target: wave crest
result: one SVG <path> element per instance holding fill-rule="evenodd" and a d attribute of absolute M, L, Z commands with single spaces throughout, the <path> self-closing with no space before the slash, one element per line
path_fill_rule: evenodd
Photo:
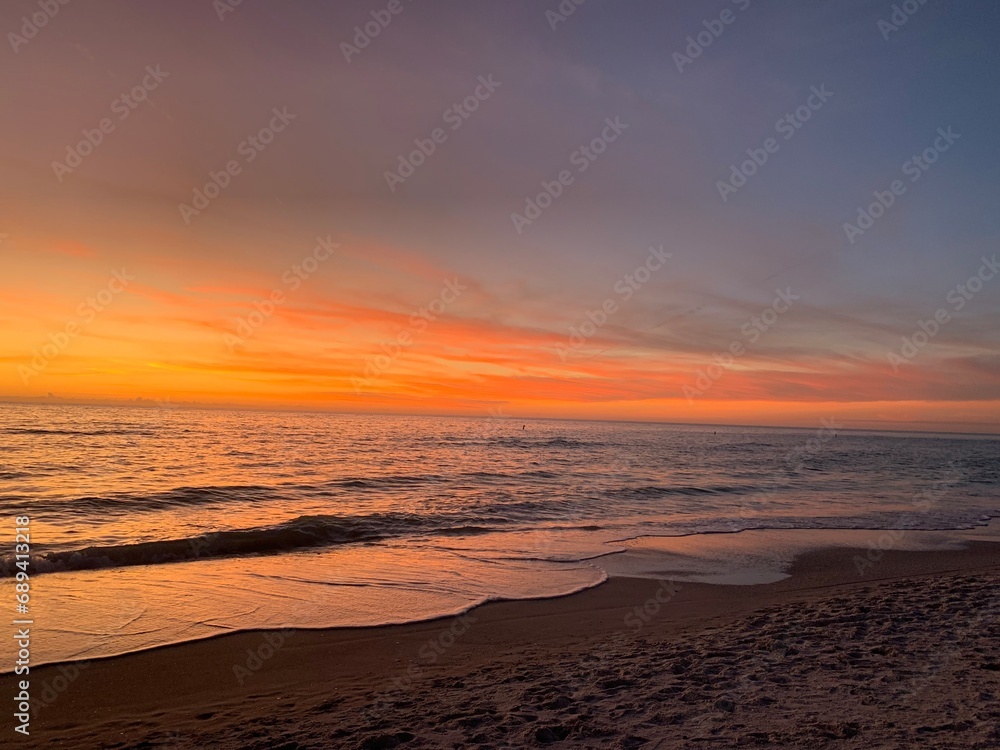
<path fill-rule="evenodd" d="M 456 519 L 458 524 L 441 524 L 442 519 L 404 513 L 379 513 L 353 517 L 329 516 L 303 516 L 274 526 L 207 533 L 195 537 L 112 546 L 94 546 L 81 549 L 47 553 L 31 559 L 31 569 L 38 573 L 45 573 L 182 562 L 203 559 L 254 556 L 344 544 L 374 542 L 387 538 L 416 533 L 432 533 L 438 535 L 462 535 L 488 533 L 494 529 L 475 524 L 471 518 Z M 7 557 L 0 564 L 0 577 L 11 577 L 17 572 L 13 557 Z"/>

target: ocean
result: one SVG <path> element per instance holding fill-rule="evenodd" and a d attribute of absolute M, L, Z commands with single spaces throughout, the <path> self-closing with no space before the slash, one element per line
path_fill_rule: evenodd
<path fill-rule="evenodd" d="M 1000 438 L 978 436 L 851 432 L 829 420 L 810 429 L 711 427 L 632 423 L 230 411 L 148 407 L 126 408 L 0 404 L 0 509 L 9 529 L 1 567 L 3 598 L 14 610 L 14 518 L 30 517 L 32 654 L 36 663 L 112 655 L 244 629 L 323 627 L 399 623 L 458 613 L 485 601 L 559 596 L 599 584 L 609 575 L 602 560 L 644 538 L 670 539 L 709 535 L 721 550 L 748 530 L 908 529 L 929 531 L 973 529 L 1000 515 Z M 695 564 L 677 567 L 689 580 L 709 580 L 711 571 Z M 1 671 L 10 671 L 14 651 L 5 643 Z"/>

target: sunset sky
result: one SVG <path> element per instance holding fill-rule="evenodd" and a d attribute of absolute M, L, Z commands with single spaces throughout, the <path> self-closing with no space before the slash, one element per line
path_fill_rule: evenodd
<path fill-rule="evenodd" d="M 892 18 L 892 3 L 861 1 L 584 2 L 562 20 L 557 0 L 403 0 L 393 3 L 245 0 L 221 13 L 221 2 L 69 2 L 31 34 L 36 2 L 17 0 L 0 9 L 3 107 L 0 148 L 0 398 L 11 399 L 134 400 L 356 411 L 809 425 L 834 416 L 846 427 L 1000 431 L 1000 270 L 991 270 L 1000 249 L 1000 150 L 997 139 L 1000 6 L 991 0 L 924 4 L 895 31 L 878 21 Z M 862 233 L 844 230 L 877 193 L 891 206 Z M 753 153 L 768 159 L 733 190 L 719 188 Z M 390 20 L 362 49 L 354 28 L 372 22 Z M 701 32 L 712 41 L 697 57 L 679 58 Z M 560 193 L 536 214 L 525 205 L 544 190 Z M 212 172 L 225 185 L 201 203 Z"/>

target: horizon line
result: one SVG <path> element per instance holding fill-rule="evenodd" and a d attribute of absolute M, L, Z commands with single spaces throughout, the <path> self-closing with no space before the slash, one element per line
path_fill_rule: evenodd
<path fill-rule="evenodd" d="M 750 428 L 800 430 L 825 429 L 822 427 L 780 424 L 690 422 L 663 420 L 530 416 L 457 413 L 453 414 L 443 413 L 335 410 L 304 406 L 300 407 L 194 402 L 177 402 L 140 397 L 116 400 L 76 399 L 53 396 L 41 397 L 13 397 L 0 395 L 0 405 L 69 406 L 116 408 L 131 408 L 198 411 L 235 411 L 277 413 L 295 413 L 341 415 L 483 419 L 499 421 L 550 421 L 637 424 L 716 428 Z M 898 429 L 888 425 L 915 425 L 954 424 L 940 421 L 923 421 L 842 419 L 846 423 L 883 424 L 887 427 L 842 427 L 838 431 L 871 433 L 890 432 L 914 435 L 950 435 L 1000 438 L 1000 425 L 985 422 L 981 427 L 994 432 L 947 429 Z"/>

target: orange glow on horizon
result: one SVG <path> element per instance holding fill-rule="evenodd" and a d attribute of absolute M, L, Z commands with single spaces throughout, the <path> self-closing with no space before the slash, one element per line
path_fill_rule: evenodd
<path fill-rule="evenodd" d="M 917 364 L 899 373 L 875 356 L 850 360 L 810 351 L 785 361 L 751 351 L 727 368 L 713 367 L 712 345 L 701 351 L 667 342 L 638 340 L 619 325 L 608 325 L 574 346 L 566 316 L 551 308 L 535 311 L 531 323 L 512 318 L 481 286 L 398 249 L 379 255 L 378 269 L 398 274 L 400 281 L 371 295 L 357 281 L 368 277 L 357 246 L 336 259 L 336 273 L 316 262 L 296 274 L 287 270 L 270 276 L 242 269 L 224 276 L 215 262 L 192 263 L 180 279 L 174 262 L 160 263 L 158 254 L 117 267 L 71 243 L 48 242 L 41 245 L 64 248 L 67 264 L 50 273 L 43 255 L 16 258 L 30 273 L 44 274 L 45 284 L 28 289 L 7 282 L 0 305 L 0 356 L 7 366 L 0 372 L 0 396 L 17 400 L 48 398 L 101 402 L 142 399 L 169 403 L 357 411 L 724 423 L 808 425 L 835 415 L 862 425 L 947 425 L 949 429 L 995 431 L 1000 423 L 1000 402 L 934 395 L 942 376 Z"/>

